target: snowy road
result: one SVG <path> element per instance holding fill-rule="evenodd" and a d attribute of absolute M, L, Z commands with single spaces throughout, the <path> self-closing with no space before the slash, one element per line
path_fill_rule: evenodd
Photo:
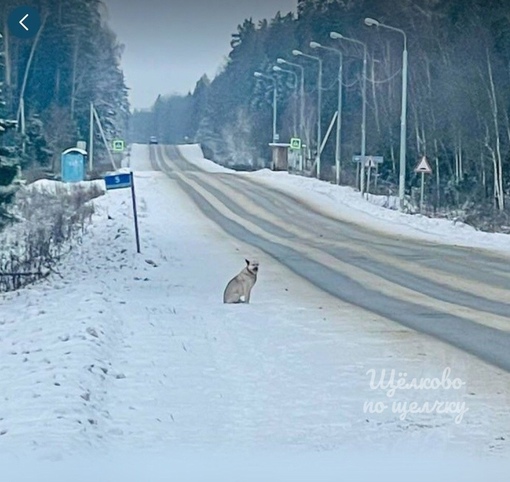
<path fill-rule="evenodd" d="M 510 288 L 510 265 L 507 259 L 479 250 L 447 246 L 402 238 L 376 232 L 351 223 L 342 222 L 323 216 L 283 194 L 235 174 L 208 173 L 187 162 L 174 146 L 157 146 L 152 155 L 153 165 L 179 181 L 181 185 L 207 215 L 235 237 L 260 248 L 301 276 L 340 299 L 407 326 L 435 336 L 498 366 L 510 372 L 510 304 L 507 299 Z"/>
<path fill-rule="evenodd" d="M 396 323 L 369 307 L 363 297 L 352 303 L 326 293 L 304 279 L 330 262 L 328 290 L 335 295 L 335 283 L 347 285 L 355 279 L 388 297 L 389 282 L 401 309 L 412 311 L 416 305 L 405 300 L 412 294 L 388 280 L 361 269 L 343 259 L 352 250 L 361 259 L 368 248 L 380 270 L 384 256 L 391 257 L 396 241 L 364 231 L 323 218 L 320 230 L 305 207 L 291 203 L 288 198 L 226 175 L 207 175 L 179 159 L 173 164 L 174 149 L 157 148 L 153 162 L 172 173 L 154 172 L 146 146 L 135 146 L 131 157 L 137 187 L 142 254 L 135 254 L 129 190 L 112 191 L 95 202 L 98 212 L 82 244 L 66 257 L 57 275 L 17 292 L 0 295 L 0 392 L 0 455 L 60 457 L 89 453 L 169 454 L 181 450 L 230 453 L 237 451 L 290 451 L 297 454 L 350 452 L 408 454 L 443 453 L 465 457 L 481 456 L 502 457 L 510 456 L 510 374 L 459 349 Z M 244 257 L 258 256 L 262 268 L 249 305 L 224 305 L 221 301 L 225 282 L 242 268 Z M 423 263 L 423 278 L 433 285 L 433 275 L 452 288 L 457 282 L 481 285 L 480 295 L 487 299 L 486 314 L 498 310 L 497 283 L 483 283 L 483 269 L 473 280 L 451 272 L 463 264 L 453 257 L 441 268 Z M 385 387 L 371 385 L 371 369 L 379 375 L 395 369 L 397 378 L 440 379 L 448 369 L 451 378 L 463 381 L 459 389 L 399 390 L 391 395 Z M 434 311 L 449 316 L 448 307 L 463 323 L 483 326 L 482 312 L 450 301 Z M 226 233 L 216 222 L 214 211 L 240 225 L 236 234 L 255 240 L 254 247 Z M 413 402 L 422 407 L 435 401 L 452 403 L 450 411 L 405 411 Z M 287 268 L 290 247 L 297 262 L 309 258 L 309 274 Z M 417 261 L 411 251 L 401 270 L 410 274 Z M 193 192 L 211 218 L 207 217 L 181 188 Z M 485 317 L 493 324 L 508 321 L 503 314 Z M 426 296 L 415 292 L 424 313 L 428 312 Z M 376 413 L 366 404 L 387 403 L 386 409 Z M 278 230 L 272 224 L 283 212 L 288 214 Z M 498 280 L 503 282 L 508 273 L 498 268 Z M 358 237 L 369 237 L 373 244 L 367 247 Z M 282 246 L 274 256 L 263 251 Z M 265 239 L 262 249 L 256 248 L 259 239 Z M 196 196 L 207 197 L 210 207 Z"/>

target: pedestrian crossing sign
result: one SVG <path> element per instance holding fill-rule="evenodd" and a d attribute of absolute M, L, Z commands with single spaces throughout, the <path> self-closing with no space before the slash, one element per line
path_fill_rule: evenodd
<path fill-rule="evenodd" d="M 290 148 L 293 150 L 300 150 L 301 148 L 301 139 L 299 138 L 291 138 L 290 141 Z"/>
<path fill-rule="evenodd" d="M 114 140 L 113 143 L 113 151 L 118 152 L 123 151 L 125 146 L 124 141 L 122 140 Z"/>

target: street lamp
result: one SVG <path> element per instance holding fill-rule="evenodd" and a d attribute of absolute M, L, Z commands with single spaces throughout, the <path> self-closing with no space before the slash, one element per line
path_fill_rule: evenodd
<path fill-rule="evenodd" d="M 300 83 L 300 138 L 303 139 L 304 137 L 304 67 L 297 63 L 293 63 L 286 60 L 282 58 L 277 58 L 276 62 L 279 64 L 282 64 L 298 68 L 301 72 Z M 300 161 L 300 170 L 303 171 L 303 155 L 301 152 Z"/>
<path fill-rule="evenodd" d="M 294 77 L 295 81 L 293 85 L 293 89 L 297 87 L 297 75 L 294 71 L 286 69 L 284 69 L 278 66 L 273 66 L 272 70 L 276 72 L 283 72 L 291 74 Z"/>
<path fill-rule="evenodd" d="M 301 56 L 313 60 L 317 61 L 319 65 L 318 80 L 318 96 L 317 119 L 317 152 L 316 161 L 317 169 L 316 174 L 318 179 L 320 179 L 321 159 L 321 106 L 322 84 L 322 58 L 306 54 L 299 50 L 293 50 L 292 53 L 295 56 Z"/>
<path fill-rule="evenodd" d="M 365 18 L 364 23 L 368 26 L 382 27 L 402 34 L 404 39 L 404 45 L 402 61 L 402 95 L 401 118 L 400 147 L 400 162 L 399 185 L 399 191 L 400 211 L 404 210 L 405 181 L 406 173 L 406 120 L 407 98 L 407 38 L 406 33 L 402 30 L 382 23 L 372 18 Z"/>
<path fill-rule="evenodd" d="M 361 156 L 362 160 L 361 165 L 361 175 L 360 190 L 363 197 L 365 184 L 365 167 L 366 145 L 366 107 L 367 103 L 366 92 L 367 64 L 367 48 L 365 43 L 353 38 L 346 37 L 337 32 L 330 32 L 330 38 L 337 40 L 344 40 L 361 45 L 363 48 L 363 58 L 362 81 L 362 113 L 361 136 Z"/>
<path fill-rule="evenodd" d="M 297 79 L 297 75 L 294 71 L 286 69 L 284 69 L 278 66 L 273 66 L 272 69 L 275 72 L 279 72 L 286 73 L 290 75 L 294 78 L 294 82 L 292 88 L 293 90 L 297 89 L 297 85 L 298 83 Z M 296 136 L 297 134 L 296 129 L 297 131 L 296 120 L 296 112 L 297 108 L 296 101 L 296 95 L 294 92 L 293 97 L 294 97 L 293 108 L 293 135 Z"/>
<path fill-rule="evenodd" d="M 339 50 L 331 47 L 327 47 L 315 42 L 310 42 L 310 47 L 314 49 L 321 49 L 333 52 L 339 56 L 338 85 L 337 114 L 336 137 L 335 155 L 336 185 L 340 184 L 340 173 L 341 151 L 341 130 L 342 108 L 342 89 L 343 53 Z"/>
<path fill-rule="evenodd" d="M 273 134 L 272 132 L 273 143 L 276 143 L 276 130 L 277 108 L 277 85 L 276 80 L 272 77 L 263 74 L 259 72 L 254 72 L 254 76 L 258 78 L 263 78 L 268 80 L 273 83 Z"/>

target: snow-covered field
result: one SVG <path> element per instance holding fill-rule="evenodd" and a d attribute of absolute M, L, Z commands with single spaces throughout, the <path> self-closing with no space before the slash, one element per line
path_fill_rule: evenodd
<path fill-rule="evenodd" d="M 510 255 L 510 235 L 481 232 L 466 224 L 445 219 L 431 218 L 418 214 L 410 215 L 384 207 L 388 202 L 388 197 L 371 195 L 369 200 L 363 199 L 359 192 L 350 187 L 338 186 L 311 178 L 263 169 L 258 171 L 247 173 L 238 172 L 238 175 L 248 177 L 282 191 L 311 206 L 327 215 L 358 224 L 364 224 L 381 231 L 399 234 L 406 237 L 462 246 L 489 249 Z M 201 168 L 210 172 L 233 172 L 231 170 L 204 159 L 199 145 L 184 145 L 179 148 L 186 158 Z M 393 205 L 395 201 L 391 199 L 389 204 Z"/>
<path fill-rule="evenodd" d="M 0 455 L 20 463 L 30 457 L 47 460 L 95 457 L 81 477 L 95 470 L 100 474 L 93 480 L 158 480 L 166 469 L 171 476 L 182 473 L 182 480 L 345 480 L 345 475 L 357 470 L 348 480 L 417 480 L 435 470 L 446 475 L 445 463 L 462 463 L 462 480 L 479 480 L 496 469 L 481 462 L 474 468 L 475 456 L 499 461 L 510 456 L 510 375 L 449 346 L 330 297 L 288 271 L 264 253 L 231 238 L 207 219 L 168 177 L 151 171 L 145 146 L 134 146 L 131 156 L 136 181 L 142 254 L 136 254 L 129 189 L 111 191 L 95 202 L 98 209 L 82 245 L 65 259 L 59 274 L 18 292 L 0 295 Z M 257 256 L 262 268 L 249 305 L 223 305 L 222 292 L 227 281 L 243 267 L 244 257 Z M 461 386 L 424 390 L 398 390 L 393 395 L 370 380 L 385 374 L 408 379 L 460 380 Z M 251 174 L 295 193 L 308 184 L 314 201 L 332 210 L 315 181 L 277 174 Z M 413 401 L 423 408 L 425 403 L 443 402 L 443 409 L 420 414 L 405 412 L 405 404 Z M 1 480 L 16 480 L 28 467 L 11 474 L 5 464 Z M 101 463 L 109 458 L 112 471 L 124 470 L 123 476 L 111 476 Z M 47 476 L 22 480 L 58 480 L 53 464 Z M 388 464 L 407 478 L 388 477 Z M 389 403 L 381 414 L 369 409 L 378 403 Z M 434 464 L 420 459 L 433 456 Z"/>

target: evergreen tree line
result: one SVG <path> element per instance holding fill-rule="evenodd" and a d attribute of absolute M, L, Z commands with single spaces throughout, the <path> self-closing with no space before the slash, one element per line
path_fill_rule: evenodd
<path fill-rule="evenodd" d="M 366 154 L 385 156 L 379 171 L 379 186 L 398 192 L 403 35 L 386 29 L 366 26 L 363 19 L 369 17 L 405 31 L 408 45 L 407 162 L 406 194 L 410 194 L 421 178 L 412 170 L 422 156 L 426 156 L 434 171 L 427 179 L 426 195 L 429 206 L 504 212 L 510 179 L 510 18 L 506 0 L 465 0 L 457 2 L 446 0 L 298 0 L 297 14 L 281 15 L 255 24 L 251 19 L 243 22 L 232 37 L 231 50 L 222 72 L 211 81 L 204 77 L 197 82 L 194 92 L 182 97 L 159 98 L 150 112 L 144 112 L 147 128 L 167 142 L 183 142 L 185 137 L 201 144 L 206 152 L 220 163 L 264 164 L 270 157 L 268 145 L 272 138 L 272 83 L 253 76 L 255 70 L 276 78 L 278 89 L 278 131 L 280 140 L 286 142 L 295 133 L 299 95 L 292 74 L 273 72 L 273 65 L 300 71 L 276 62 L 279 57 L 305 66 L 305 142 L 316 149 L 315 127 L 317 111 L 317 63 L 291 55 L 293 48 L 323 58 L 322 133 L 326 131 L 337 107 L 338 54 L 309 48 L 311 40 L 343 51 L 342 183 L 354 185 L 356 181 L 356 165 L 352 161 L 353 155 L 360 154 L 362 63 L 363 48 L 359 44 L 330 39 L 330 32 L 335 31 L 366 44 L 368 55 L 366 82 L 367 88 Z M 334 131 L 322 155 L 325 178 L 333 179 L 330 169 L 334 162 Z"/>
<path fill-rule="evenodd" d="M 13 166 L 17 172 L 27 172 L 34 168 L 43 168 L 58 173 L 60 168 L 59 159 L 62 151 L 75 145 L 78 140 L 88 141 L 90 103 L 94 104 L 108 140 L 123 136 L 127 126 L 129 111 L 126 87 L 120 65 L 122 50 L 114 34 L 105 23 L 105 7 L 100 0 L 39 0 L 30 4 L 40 12 L 41 26 L 36 36 L 30 39 L 19 39 L 9 33 L 8 17 L 13 8 L 27 4 L 21 0 L 3 0 L 0 4 L 0 31 L 2 35 L 0 58 L 2 112 L 0 118 L 17 121 L 17 127 L 0 134 L 0 185 L 11 186 L 14 179 L 12 175 Z M 95 158 L 100 162 L 106 153 L 96 133 Z M 0 206 L 9 200 L 8 196 L 3 197 L 0 190 Z"/>

